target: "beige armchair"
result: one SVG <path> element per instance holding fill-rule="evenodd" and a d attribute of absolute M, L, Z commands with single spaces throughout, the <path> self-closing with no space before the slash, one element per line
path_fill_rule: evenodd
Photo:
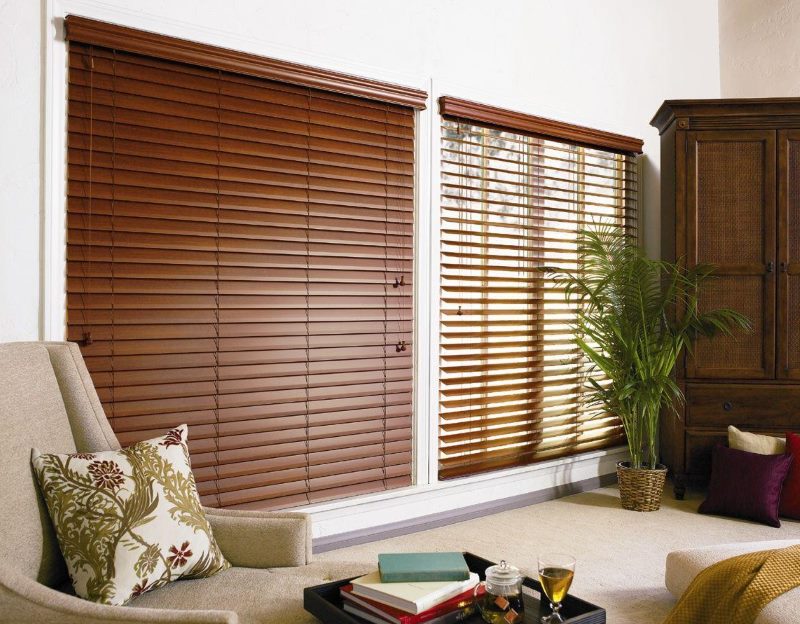
<path fill-rule="evenodd" d="M 107 622 L 122 623 L 210 623 L 245 624 L 313 621 L 302 609 L 302 587 L 330 580 L 334 575 L 361 572 L 345 565 L 332 570 L 325 564 L 311 565 L 311 522 L 305 514 L 206 509 L 221 550 L 234 567 L 207 579 L 179 581 L 143 595 L 125 608 L 92 603 L 71 595 L 67 574 L 48 515 L 31 470 L 29 458 L 32 446 L 51 453 L 92 452 L 119 448 L 119 444 L 107 420 L 77 345 L 69 343 L 13 343 L 0 346 L 0 589 L 0 622 L 80 624 Z"/>

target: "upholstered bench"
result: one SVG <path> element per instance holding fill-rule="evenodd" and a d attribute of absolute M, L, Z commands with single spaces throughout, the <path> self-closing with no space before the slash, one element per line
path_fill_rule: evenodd
<path fill-rule="evenodd" d="M 665 586 L 676 599 L 680 597 L 698 573 L 707 567 L 719 561 L 749 552 L 780 548 L 800 544 L 800 540 L 779 540 L 725 544 L 672 552 L 668 554 L 666 562 Z M 800 587 L 784 594 L 767 605 L 755 621 L 755 624 L 796 624 L 800 610 Z"/>

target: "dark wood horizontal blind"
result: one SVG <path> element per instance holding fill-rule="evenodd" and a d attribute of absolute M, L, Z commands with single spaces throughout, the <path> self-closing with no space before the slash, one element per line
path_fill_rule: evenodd
<path fill-rule="evenodd" d="M 440 438 L 439 475 L 442 479 L 521 465 L 619 444 L 623 434 L 618 420 L 587 405 L 587 375 L 601 379 L 573 343 L 570 327 L 576 308 L 540 269 L 546 265 L 580 270 L 575 241 L 580 230 L 600 223 L 624 225 L 632 235 L 636 232 L 637 165 L 634 156 L 537 136 L 527 127 L 518 132 L 499 128 L 507 124 L 445 117 L 442 127 L 442 150 Z"/>
<path fill-rule="evenodd" d="M 109 419 L 123 445 L 151 437 L 179 423 L 189 423 L 192 463 L 204 503 L 218 506 L 269 509 L 388 489 L 411 484 L 412 306 L 414 183 L 414 110 L 409 107 L 70 41 L 69 60 L 67 295 L 69 340 L 78 340 Z"/>

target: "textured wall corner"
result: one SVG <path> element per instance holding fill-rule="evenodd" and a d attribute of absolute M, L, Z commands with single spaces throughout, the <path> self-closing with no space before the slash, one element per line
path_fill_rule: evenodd
<path fill-rule="evenodd" d="M 39 335 L 40 234 L 39 225 L 41 70 L 41 3 L 37 1 L 0 0 L 0 118 L 2 122 L 0 137 L 0 287 L 0 341 L 37 339 Z"/>
<path fill-rule="evenodd" d="M 727 98 L 750 97 L 800 96 L 800 0 L 719 0 L 720 57 L 721 95 Z"/>

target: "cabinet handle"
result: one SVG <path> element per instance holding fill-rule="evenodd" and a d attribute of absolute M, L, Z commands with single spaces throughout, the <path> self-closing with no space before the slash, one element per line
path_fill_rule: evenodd
<path fill-rule="evenodd" d="M 780 270 L 782 273 L 786 273 L 787 271 L 787 263 L 782 261 L 780 264 Z"/>
<path fill-rule="evenodd" d="M 729 401 L 725 401 L 722 405 L 724 411 L 731 411 L 733 407 L 733 404 Z"/>
<path fill-rule="evenodd" d="M 774 262 L 771 261 L 767 263 L 766 268 L 766 272 L 768 273 L 772 273 L 774 270 Z"/>

